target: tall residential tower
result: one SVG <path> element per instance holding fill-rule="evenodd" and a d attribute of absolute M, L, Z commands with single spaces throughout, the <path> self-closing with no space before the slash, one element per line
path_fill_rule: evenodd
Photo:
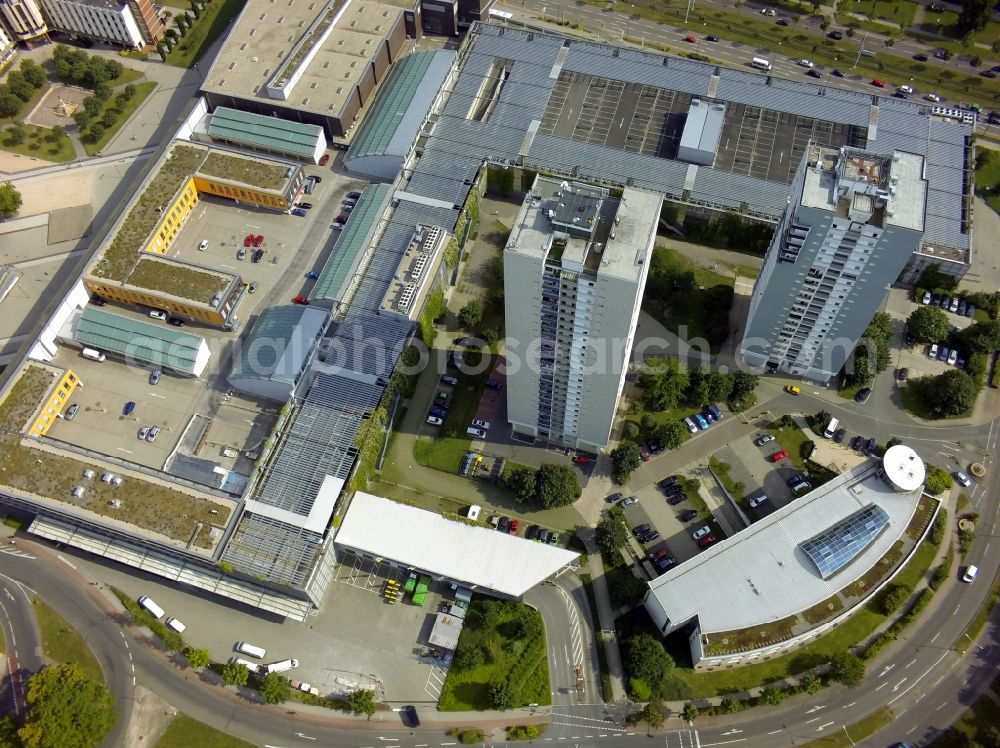
<path fill-rule="evenodd" d="M 740 353 L 747 363 L 825 383 L 841 369 L 893 283 L 919 246 L 923 233 L 927 191 L 923 156 L 897 151 L 881 155 L 848 147 L 832 148 L 809 143 L 794 180 L 788 205 L 779 221 L 752 296 Z"/>
<path fill-rule="evenodd" d="M 519 212 L 504 253 L 508 417 L 516 431 L 575 448 L 601 449 L 607 445 L 617 402 L 623 386 L 654 242 L 662 195 L 626 187 L 621 198 L 612 198 L 607 189 L 538 176 Z"/>

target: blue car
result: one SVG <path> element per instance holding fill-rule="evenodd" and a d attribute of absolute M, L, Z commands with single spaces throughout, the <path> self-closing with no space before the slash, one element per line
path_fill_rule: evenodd
<path fill-rule="evenodd" d="M 319 276 L 317 272 L 313 271 L 308 271 L 310 272 L 307 272 L 305 277 L 308 279 L 314 280 L 318 279 Z"/>
<path fill-rule="evenodd" d="M 447 411 L 441 407 L 435 406 L 430 408 L 429 413 L 434 416 L 440 417 L 444 418 L 447 414 Z"/>
<path fill-rule="evenodd" d="M 136 404 L 134 401 L 128 401 L 125 405 L 123 409 L 123 415 L 127 416 L 131 415 L 135 408 Z"/>
<path fill-rule="evenodd" d="M 705 419 L 701 414 L 695 414 L 693 417 L 696 422 L 698 426 L 701 430 L 707 430 L 709 426 L 708 422 Z"/>
<path fill-rule="evenodd" d="M 296 208 L 291 211 L 291 214 L 297 216 L 301 217 L 305 217 L 307 215 L 306 211 L 299 208 Z"/>

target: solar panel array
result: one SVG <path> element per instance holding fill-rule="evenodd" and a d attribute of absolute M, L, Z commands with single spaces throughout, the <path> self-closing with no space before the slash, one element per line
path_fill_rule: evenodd
<path fill-rule="evenodd" d="M 808 555 L 815 565 L 822 579 L 826 580 L 838 573 L 869 546 L 888 525 L 889 517 L 885 510 L 874 504 L 870 504 L 841 520 L 819 534 L 800 544 L 800 548 Z"/>

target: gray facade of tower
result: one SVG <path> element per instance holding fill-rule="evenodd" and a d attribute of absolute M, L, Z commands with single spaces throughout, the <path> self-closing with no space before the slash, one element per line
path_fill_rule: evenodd
<path fill-rule="evenodd" d="M 607 446 L 618 398 L 622 389 L 652 251 L 662 195 L 626 187 L 620 200 L 609 196 L 608 190 L 539 176 L 519 212 L 504 254 L 508 417 L 516 431 L 572 447 L 599 450 Z"/>
<path fill-rule="evenodd" d="M 810 143 L 793 183 L 789 203 L 779 222 L 753 292 L 740 353 L 746 363 L 825 382 L 840 371 L 891 286 L 919 246 L 923 233 L 927 190 L 923 156 L 896 151 L 884 155 L 846 147 L 829 148 Z"/>

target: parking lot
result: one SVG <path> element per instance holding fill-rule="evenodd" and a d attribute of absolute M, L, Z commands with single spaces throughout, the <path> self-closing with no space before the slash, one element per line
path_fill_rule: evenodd
<path fill-rule="evenodd" d="M 757 447 L 755 441 L 766 432 L 760 431 L 739 438 L 715 454 L 716 458 L 730 465 L 730 475 L 733 481 L 744 483 L 744 495 L 752 497 L 766 495 L 769 500 L 756 509 L 758 516 L 765 515 L 785 505 L 795 498 L 786 481 L 798 471 L 793 463 L 788 457 L 775 463 L 770 461 L 770 456 L 782 449 L 776 440 Z"/>

